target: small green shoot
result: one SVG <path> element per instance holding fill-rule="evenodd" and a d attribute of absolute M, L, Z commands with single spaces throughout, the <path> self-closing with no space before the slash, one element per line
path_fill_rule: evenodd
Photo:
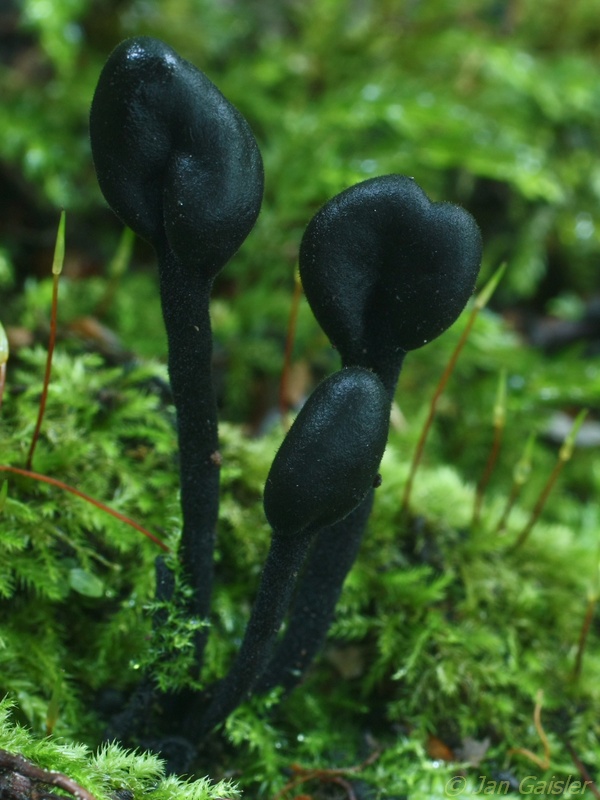
<path fill-rule="evenodd" d="M 123 230 L 114 254 L 107 267 L 107 273 L 108 279 L 105 291 L 96 308 L 96 313 L 98 317 L 104 317 L 107 311 L 112 305 L 121 278 L 125 272 L 130 262 L 135 238 L 135 234 L 131 228 L 125 227 Z"/>
<path fill-rule="evenodd" d="M 492 423 L 494 432 L 492 445 L 489 456 L 482 475 L 476 489 L 475 499 L 473 512 L 472 525 L 475 526 L 479 523 L 484 495 L 495 466 L 499 454 L 502 441 L 506 418 L 506 404 L 507 382 L 506 371 L 504 368 L 500 373 L 496 398 L 493 411 L 493 418 Z"/>
<path fill-rule="evenodd" d="M 53 734 L 55 727 L 60 715 L 60 708 L 62 692 L 62 681 L 60 676 L 55 680 L 46 715 L 46 736 L 50 736 Z"/>
<path fill-rule="evenodd" d="M 528 521 L 510 550 L 513 551 L 521 547 L 528 537 L 539 518 L 549 496 L 564 466 L 572 457 L 575 445 L 577 435 L 587 415 L 588 410 L 584 409 L 577 416 L 569 433 L 566 437 L 560 449 L 556 463 L 546 483 L 539 496 Z"/>
<path fill-rule="evenodd" d="M 409 475 L 403 494 L 401 510 L 404 514 L 408 509 L 416 472 L 421 461 L 426 440 L 436 413 L 439 400 L 453 372 L 459 356 L 465 345 L 475 322 L 479 314 L 486 306 L 502 278 L 507 266 L 504 262 L 495 272 L 476 298 L 472 306 L 466 325 L 448 362 L 434 393 L 430 404 L 429 411 L 414 453 L 410 468 Z"/>
<path fill-rule="evenodd" d="M 50 330 L 44 379 L 37 420 L 29 450 L 26 465 L 27 470 L 31 470 L 32 463 L 44 416 L 52 366 L 52 360 L 56 338 L 59 279 L 63 268 L 65 251 L 65 213 L 63 209 L 60 218 L 57 233 L 52 268 L 53 283 L 52 296 Z"/>

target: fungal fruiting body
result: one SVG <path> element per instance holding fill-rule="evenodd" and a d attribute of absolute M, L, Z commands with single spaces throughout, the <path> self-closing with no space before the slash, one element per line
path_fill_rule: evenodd
<path fill-rule="evenodd" d="M 480 264 L 482 249 L 480 230 L 472 216 L 464 209 L 448 203 L 432 203 L 413 179 L 400 175 L 385 175 L 356 184 L 327 201 L 308 224 L 301 243 L 299 266 L 305 294 L 317 319 L 340 354 L 343 364 L 371 368 L 381 379 L 391 406 L 406 352 L 422 346 L 441 334 L 456 320 L 473 292 Z M 309 554 L 296 590 L 285 634 L 258 685 L 263 691 L 279 684 L 290 690 L 299 680 L 325 640 L 344 581 L 358 552 L 374 498 L 371 491 L 350 516 L 320 531 Z"/>
<path fill-rule="evenodd" d="M 388 175 L 370 179 L 346 189 L 324 204 L 307 226 L 300 248 L 300 272 L 306 296 L 321 326 L 339 352 L 345 365 L 361 365 L 376 370 L 389 391 L 393 393 L 401 364 L 406 352 L 422 346 L 441 334 L 456 320 L 473 292 L 481 261 L 481 236 L 474 218 L 461 207 L 448 203 L 432 203 L 413 179 L 402 175 Z"/>
<path fill-rule="evenodd" d="M 265 512 L 274 532 L 251 615 L 240 650 L 227 676 L 217 685 L 211 702 L 197 724 L 192 727 L 195 736 L 204 736 L 250 694 L 264 671 L 289 604 L 295 581 L 316 532 L 349 515 L 371 490 L 386 445 L 389 421 L 389 405 L 385 389 L 375 374 L 362 368 L 348 368 L 333 374 L 317 387 L 299 413 L 276 455 L 267 479 L 264 497 Z"/>
<path fill-rule="evenodd" d="M 263 167 L 256 141 L 245 119 L 203 73 L 162 42 L 147 36 L 123 41 L 110 56 L 103 69 L 93 99 L 90 118 L 91 146 L 99 184 L 109 204 L 122 221 L 153 245 L 158 258 L 161 301 L 168 342 L 168 369 L 177 413 L 183 528 L 179 554 L 192 592 L 189 613 L 202 620 L 208 615 L 212 585 L 214 536 L 218 510 L 219 480 L 217 411 L 212 382 L 212 336 L 209 315 L 209 298 L 213 279 L 246 238 L 258 216 L 263 192 Z M 206 633 L 199 631 L 197 645 L 199 661 Z"/>

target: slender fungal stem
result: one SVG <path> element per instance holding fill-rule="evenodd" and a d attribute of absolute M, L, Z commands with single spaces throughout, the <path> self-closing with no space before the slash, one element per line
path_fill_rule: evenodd
<path fill-rule="evenodd" d="M 140 532 L 166 552 L 170 552 L 170 548 L 163 542 L 138 523 L 132 519 L 111 508 L 105 504 L 78 489 L 59 480 L 42 474 L 19 468 L 7 465 L 0 465 L 0 472 L 6 472 L 28 478 L 54 486 L 62 490 L 70 493 L 90 503 L 99 509 Z"/>
<path fill-rule="evenodd" d="M 59 281 L 63 266 L 65 249 L 65 212 L 63 211 L 60 218 L 57 234 L 52 269 L 53 283 L 51 309 L 50 330 L 45 371 L 42 392 L 39 405 L 37 421 L 30 446 L 26 463 L 26 469 L 31 470 L 34 455 L 42 424 L 46 406 L 49 385 L 52 365 L 52 361 L 56 338 Z"/>
<path fill-rule="evenodd" d="M 357 557 L 375 496 L 372 490 L 358 507 L 343 520 L 318 532 L 297 585 L 285 632 L 256 688 L 257 692 L 265 692 L 276 686 L 281 686 L 287 691 L 293 689 L 301 680 L 307 669 L 324 644 L 345 580 Z"/>
<path fill-rule="evenodd" d="M 211 283 L 196 271 L 188 270 L 168 249 L 159 260 L 162 307 L 168 341 L 168 369 L 177 415 L 183 526 L 179 550 L 184 575 L 192 590 L 187 609 L 190 616 L 205 620 L 209 614 L 213 580 L 213 557 L 219 498 L 219 480 L 221 457 L 218 448 L 218 415 L 212 380 L 212 338 L 209 309 Z M 196 662 L 199 670 L 207 635 L 206 629 L 199 629 L 196 640 Z"/>
<path fill-rule="evenodd" d="M 263 570 L 256 598 L 242 644 L 233 665 L 225 678 L 217 684 L 208 707 L 199 720 L 196 713 L 189 715 L 188 730 L 184 731 L 194 740 L 201 739 L 228 716 L 236 707 L 248 697 L 266 666 L 289 604 L 295 581 L 313 537 L 312 533 L 302 533 L 293 537 L 285 537 L 274 533 L 270 548 Z"/>

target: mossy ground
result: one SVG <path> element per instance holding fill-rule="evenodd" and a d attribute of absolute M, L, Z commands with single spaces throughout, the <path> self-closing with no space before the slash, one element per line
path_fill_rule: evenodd
<path fill-rule="evenodd" d="M 61 291 L 60 332 L 47 413 L 33 468 L 77 486 L 131 516 L 175 547 L 180 526 L 173 412 L 165 387 L 164 340 L 156 282 L 143 271 L 153 255 L 137 243 L 130 272 L 105 266 L 119 231 L 98 190 L 89 151 L 87 117 L 99 69 L 119 39 L 142 33 L 162 37 L 206 72 L 251 121 L 265 158 L 268 188 L 257 228 L 217 284 L 212 308 L 217 386 L 223 406 L 223 486 L 214 615 L 206 678 L 223 673 L 242 636 L 270 539 L 260 504 L 263 482 L 282 432 L 277 424 L 262 436 L 275 399 L 299 237 L 314 210 L 336 191 L 374 174 L 397 172 L 413 175 L 433 199 L 458 202 L 472 211 L 485 236 L 484 276 L 505 258 L 509 265 L 494 306 L 527 322 L 551 311 L 580 320 L 597 287 L 600 111 L 598 73 L 600 1 L 491 3 L 487 0 L 357 3 L 334 0 L 251 4 L 232 0 L 23 0 L 7 16 L 2 47 L 0 278 L 2 323 L 18 327 L 34 344 L 13 351 L 0 421 L 0 463 L 23 466 L 34 426 L 43 371 L 51 289 L 45 275 L 59 207 L 69 210 L 67 261 Z M 593 619 L 578 681 L 573 680 L 582 621 L 598 586 L 600 466 L 596 448 L 577 447 L 524 547 L 510 551 L 557 459 L 556 415 L 600 407 L 599 353 L 582 342 L 549 357 L 523 343 L 510 326 L 492 313 L 481 316 L 442 400 L 413 494 L 410 518 L 399 515 L 404 481 L 431 395 L 465 321 L 407 360 L 399 387 L 393 428 L 370 528 L 344 593 L 326 651 L 297 692 L 269 713 L 251 703 L 238 711 L 202 756 L 200 774 L 232 776 L 247 797 L 271 798 L 292 778 L 291 763 L 318 768 L 354 765 L 381 749 L 378 759 L 347 780 L 361 781 L 356 796 L 443 798 L 448 777 L 468 775 L 462 794 L 508 794 L 500 778 L 579 776 L 572 754 L 598 774 L 598 614 Z M 146 665 L 174 646 L 185 668 L 190 630 L 180 619 L 170 643 L 149 635 L 156 545 L 79 499 L 24 478 L 4 475 L 7 494 L 0 516 L 0 691 L 15 702 L 0 730 L 0 745 L 74 775 L 99 795 L 128 785 L 139 798 L 160 783 L 157 762 L 122 756 L 93 759 L 105 722 Z M 300 309 L 295 354 L 296 397 L 338 364 L 305 304 Z M 480 524 L 471 527 L 474 488 L 482 476 L 492 439 L 491 418 L 500 369 L 507 369 L 507 423 L 500 456 L 486 495 Z M 531 471 L 503 536 L 494 532 L 530 432 L 537 432 Z M 318 798 L 344 796 L 345 788 L 320 775 L 288 793 Z M 547 770 L 514 748 L 546 756 L 533 717 L 539 690 L 544 692 L 541 720 L 550 744 Z M 232 789 L 171 785 L 175 794 L 234 797 Z M 162 670 L 161 680 L 178 682 L 186 669 Z M 550 784 L 537 783 L 536 796 L 557 796 Z"/>
<path fill-rule="evenodd" d="M 594 451 L 578 447 L 524 546 L 511 551 L 557 458 L 559 443 L 544 437 L 555 410 L 598 406 L 600 368 L 573 348 L 549 360 L 523 344 L 496 315 L 481 315 L 444 397 L 414 487 L 409 515 L 400 511 L 411 456 L 436 383 L 464 325 L 464 316 L 444 338 L 409 357 L 401 379 L 390 439 L 381 469 L 383 480 L 359 558 L 345 586 L 326 650 L 300 687 L 279 705 L 276 694 L 242 706 L 201 751 L 196 774 L 218 781 L 232 779 L 245 797 L 272 798 L 289 783 L 289 796 L 343 797 L 349 781 L 358 798 L 446 797 L 454 785 L 470 796 L 515 791 L 526 776 L 535 776 L 536 796 L 554 796 L 551 780 L 573 779 L 566 797 L 577 797 L 578 759 L 593 776 L 600 766 L 600 659 L 598 619 L 592 622 L 579 676 L 575 674 L 578 646 L 588 600 L 598 589 L 600 510 L 597 500 L 600 476 Z M 0 689 L 15 705 L 5 709 L 0 745 L 72 775 L 103 798 L 116 780 L 141 797 L 151 785 L 200 798 L 235 797 L 224 785 L 160 783 L 157 762 L 111 748 L 94 757 L 106 720 L 149 664 L 166 664 L 157 676 L 163 686 L 181 685 L 192 631 L 180 619 L 168 637 L 152 635 L 150 623 L 156 544 L 79 499 L 28 479 L 5 474 L 9 489 L 0 516 Z M 35 456 L 34 469 L 74 485 L 142 523 L 175 549 L 180 525 L 173 416 L 162 363 L 130 357 L 117 364 L 66 337 L 58 343 L 42 437 Z M 241 640 L 271 536 L 260 504 L 263 484 L 283 431 L 277 421 L 259 437 L 238 424 L 225 422 L 221 431 L 223 463 L 216 592 L 205 679 L 222 675 Z M 0 426 L 2 463 L 23 466 L 35 421 L 45 357 L 42 344 L 19 350 L 11 360 Z M 485 465 L 492 437 L 491 417 L 500 366 L 509 370 L 506 437 L 476 526 L 472 524 L 474 489 Z M 528 432 L 538 430 L 531 476 L 501 535 L 496 530 Z M 225 299 L 214 318 L 217 341 L 228 336 Z M 35 291 L 25 302 L 22 318 L 29 321 L 43 305 Z M 358 772 L 327 773 L 322 770 L 354 767 L 368 761 Z M 162 658 L 170 648 L 181 654 L 177 662 Z M 541 702 L 541 728 L 533 723 L 537 702 Z M 64 286 L 66 313 L 73 286 Z M 308 770 L 303 784 L 295 764 Z"/>

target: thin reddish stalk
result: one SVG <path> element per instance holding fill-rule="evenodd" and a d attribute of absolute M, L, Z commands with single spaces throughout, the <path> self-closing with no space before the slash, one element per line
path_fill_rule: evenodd
<path fill-rule="evenodd" d="M 90 503 L 99 509 L 140 532 L 149 539 L 166 552 L 170 552 L 170 548 L 163 542 L 134 520 L 124 515 L 78 489 L 59 480 L 42 474 L 12 466 L 4 465 L 0 465 L 0 472 L 7 472 L 48 484 L 70 493 Z"/>
<path fill-rule="evenodd" d="M 600 791 L 594 782 L 588 770 L 579 757 L 570 742 L 566 742 L 566 746 L 576 767 L 584 781 L 584 792 L 587 788 L 596 798 L 600 798 Z"/>
<path fill-rule="evenodd" d="M 436 413 L 439 400 L 452 374 L 459 356 L 463 349 L 479 312 L 479 308 L 475 305 L 472 309 L 466 325 L 437 386 L 429 406 L 429 412 L 419 438 L 415 452 L 412 460 L 408 479 L 403 493 L 402 506 L 403 512 L 408 509 L 414 479 L 423 454 L 425 444 Z"/>
<path fill-rule="evenodd" d="M 53 283 L 51 313 L 50 330 L 42 392 L 38 410 L 38 415 L 35 428 L 30 446 L 26 463 L 27 470 L 31 470 L 35 449 L 38 441 L 46 406 L 49 385 L 52 365 L 52 361 L 56 338 L 59 274 L 53 274 Z"/>
<path fill-rule="evenodd" d="M 459 356 L 467 341 L 472 328 L 478 316 L 480 311 L 484 309 L 493 294 L 505 271 L 506 265 L 502 264 L 495 272 L 476 298 L 464 329 L 462 333 L 438 384 L 430 404 L 428 415 L 421 433 L 411 464 L 408 478 L 403 495 L 401 509 L 404 514 L 408 509 L 415 475 L 421 460 L 425 443 L 437 409 L 438 402 L 453 372 Z"/>
<path fill-rule="evenodd" d="M 499 455 L 503 436 L 503 426 L 498 425 L 494 427 L 494 435 L 492 447 L 482 476 L 477 486 L 473 517 L 472 521 L 475 526 L 479 522 L 484 496 Z"/>
<path fill-rule="evenodd" d="M 496 534 L 501 534 L 506 526 L 507 521 L 511 511 L 514 506 L 522 488 L 522 484 L 514 481 L 509 496 L 507 499 L 504 509 L 496 527 Z"/>
<path fill-rule="evenodd" d="M 549 496 L 565 464 L 564 461 L 559 460 L 555 464 L 546 484 L 540 494 L 527 523 L 509 550 L 514 551 L 521 547 L 527 539 L 538 520 Z"/>
<path fill-rule="evenodd" d="M 527 523 L 514 543 L 508 550 L 511 552 L 521 547 L 526 540 L 539 519 L 548 498 L 562 470 L 568 461 L 571 459 L 577 435 L 584 421 L 587 414 L 587 410 L 583 410 L 578 415 L 559 452 L 558 458 L 552 471 L 532 511 Z"/>
<path fill-rule="evenodd" d="M 598 597 L 594 595 L 588 598 L 585 615 L 579 637 L 577 651 L 573 673 L 573 677 L 575 681 L 579 680 L 581 674 L 584 655 L 590 630 L 595 613 Z"/>

